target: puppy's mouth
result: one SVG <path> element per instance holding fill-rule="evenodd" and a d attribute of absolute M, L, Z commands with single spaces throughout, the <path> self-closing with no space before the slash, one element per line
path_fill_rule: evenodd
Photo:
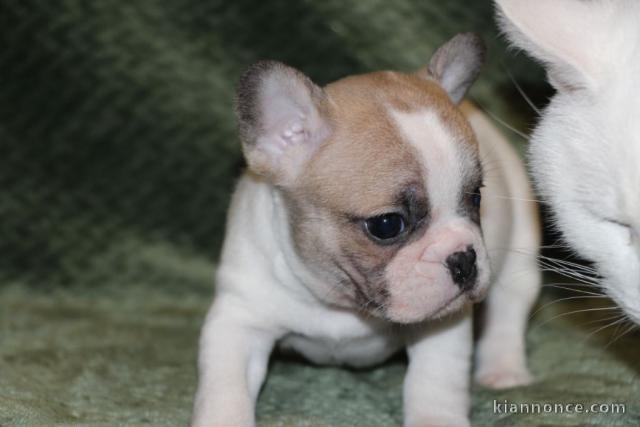
<path fill-rule="evenodd" d="M 475 287 L 466 292 L 465 293 L 469 299 L 469 301 L 473 303 L 477 303 L 483 301 L 485 298 L 488 292 L 488 287 L 486 286 L 478 286 L 476 285 Z"/>
<path fill-rule="evenodd" d="M 432 314 L 428 316 L 425 320 L 430 319 L 436 319 L 451 313 L 460 309 L 467 304 L 476 302 L 472 291 L 464 291 L 460 290 L 455 296 L 451 298 L 447 301 L 438 309 Z"/>
<path fill-rule="evenodd" d="M 372 292 L 369 288 L 367 293 L 352 299 L 353 307 L 366 316 L 377 317 L 392 323 L 401 324 L 414 324 L 443 317 L 464 309 L 469 305 L 483 300 L 487 292 L 484 270 L 480 270 L 479 277 L 460 283 L 456 282 L 448 269 L 437 268 L 429 272 L 430 276 L 420 277 L 412 276 L 410 280 L 404 280 L 388 281 L 384 287 L 379 287 L 377 292 Z"/>
<path fill-rule="evenodd" d="M 471 291 L 460 290 L 436 307 L 421 314 L 416 313 L 412 314 L 400 312 L 390 313 L 386 310 L 379 310 L 377 315 L 392 323 L 406 325 L 411 324 L 416 324 L 441 318 L 456 312 L 462 309 L 466 306 L 475 302 L 477 298 L 472 295 Z"/>

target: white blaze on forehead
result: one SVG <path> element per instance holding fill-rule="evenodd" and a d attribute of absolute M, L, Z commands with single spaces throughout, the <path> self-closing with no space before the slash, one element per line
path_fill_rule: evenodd
<path fill-rule="evenodd" d="M 394 120 L 405 141 L 414 147 L 419 155 L 418 161 L 422 164 L 426 173 L 426 188 L 434 215 L 445 215 L 456 211 L 459 205 L 459 195 L 465 179 L 464 167 L 469 164 L 469 154 L 465 146 L 456 140 L 456 136 L 445 127 L 437 113 L 430 110 L 424 110 L 416 112 L 402 112 L 391 109 L 390 114 Z"/>

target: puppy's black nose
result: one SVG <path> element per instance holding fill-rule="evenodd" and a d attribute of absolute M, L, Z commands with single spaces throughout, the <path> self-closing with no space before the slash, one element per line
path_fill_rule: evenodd
<path fill-rule="evenodd" d="M 476 259 L 476 252 L 470 245 L 465 252 L 455 252 L 446 259 L 446 264 L 453 280 L 463 291 L 471 290 L 475 284 L 477 274 Z"/>

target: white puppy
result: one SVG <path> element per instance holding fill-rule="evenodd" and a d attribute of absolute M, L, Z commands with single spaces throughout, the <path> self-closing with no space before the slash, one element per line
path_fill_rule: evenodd
<path fill-rule="evenodd" d="M 636 0 L 501 0 L 496 2 L 502 27 L 513 43 L 544 64 L 549 80 L 557 92 L 551 100 L 531 138 L 530 157 L 537 187 L 551 207 L 556 225 L 572 248 L 584 257 L 594 262 L 602 287 L 624 310 L 629 319 L 640 324 L 640 197 L 638 190 L 640 182 L 640 107 L 640 2 Z M 587 270 L 566 273 L 574 278 L 588 280 L 581 274 Z"/>
<path fill-rule="evenodd" d="M 298 71 L 276 62 L 258 62 L 243 75 L 238 86 L 237 107 L 243 149 L 250 171 L 240 180 L 230 208 L 227 235 L 217 276 L 217 294 L 202 331 L 199 360 L 200 377 L 192 422 L 194 426 L 253 426 L 255 402 L 266 373 L 268 358 L 275 344 L 295 350 L 316 363 L 343 364 L 360 367 L 379 363 L 405 347 L 410 361 L 404 385 L 405 426 L 468 426 L 469 380 L 473 340 L 470 304 L 482 299 L 493 281 L 478 351 L 477 378 L 486 385 L 503 388 L 528 382 L 523 336 L 529 311 L 540 285 L 536 261 L 539 239 L 535 205 L 522 200 L 532 199 L 523 165 L 509 144 L 475 108 L 464 106 L 465 114 L 456 106 L 478 74 L 485 51 L 478 36 L 462 33 L 440 48 L 422 73 L 408 74 L 387 71 L 349 77 L 320 88 Z M 480 208 L 480 187 L 485 201 Z"/>

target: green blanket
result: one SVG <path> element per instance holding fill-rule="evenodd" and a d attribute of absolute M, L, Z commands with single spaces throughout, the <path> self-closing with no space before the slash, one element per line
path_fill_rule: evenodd
<path fill-rule="evenodd" d="M 495 31 L 490 1 L 434 0 L 294 1 L 203 0 L 143 1 L 3 0 L 0 4 L 0 426 L 88 425 L 93 426 L 174 426 L 187 424 L 196 380 L 195 365 L 198 331 L 213 293 L 213 271 L 224 229 L 224 214 L 232 186 L 242 167 L 232 111 L 233 84 L 244 67 L 260 58 L 274 58 L 300 68 L 321 84 L 351 73 L 388 68 L 411 70 L 423 66 L 433 49 L 456 32 L 475 30 L 483 35 L 490 49 L 489 63 L 470 96 L 497 119 L 517 129 L 528 130 L 535 117 L 512 80 L 516 80 L 535 103 L 542 104 L 550 92 L 541 69 L 523 57 L 509 54 Z M 568 299 L 543 308 L 534 318 L 528 340 L 536 383 L 529 387 L 500 392 L 474 389 L 472 415 L 476 425 L 531 426 L 640 425 L 637 334 L 612 326 L 598 332 L 616 312 L 583 299 Z M 359 371 L 321 367 L 275 355 L 257 410 L 260 426 L 387 426 L 401 423 L 401 385 L 405 364 L 401 356 L 375 369 Z M 493 403 L 626 403 L 625 414 L 508 414 Z M 544 291 L 544 302 L 566 297 L 565 293 Z M 519 145 L 523 140 L 505 127 L 505 132 Z M 568 314 L 588 307 L 598 310 Z"/>
<path fill-rule="evenodd" d="M 0 426 L 175 426 L 187 424 L 196 380 L 195 363 L 198 332 L 208 301 L 206 287 L 197 292 L 155 292 L 151 287 L 135 286 L 120 290 L 32 292 L 18 286 L 10 286 L 0 293 L 1 324 L 0 359 Z M 554 303 L 536 314 L 528 339 L 532 368 L 537 381 L 529 387 L 497 392 L 479 388 L 474 388 L 472 416 L 475 426 L 640 426 L 640 382 L 637 377 L 639 336 L 610 328 L 610 333 L 591 333 L 607 324 L 608 315 L 561 315 L 576 310 L 605 308 L 608 303 L 597 305 L 569 300 Z M 406 365 L 400 357 L 374 369 L 358 371 L 314 366 L 302 361 L 275 355 L 258 407 L 258 422 L 264 426 L 392 426 L 401 424 L 401 386 Z M 548 404 L 569 403 L 594 404 L 622 403 L 626 405 L 624 414 L 506 413 L 503 407 L 494 408 L 495 404 L 503 405 L 509 403 Z M 546 301 L 557 301 L 558 296 L 547 296 Z"/>

